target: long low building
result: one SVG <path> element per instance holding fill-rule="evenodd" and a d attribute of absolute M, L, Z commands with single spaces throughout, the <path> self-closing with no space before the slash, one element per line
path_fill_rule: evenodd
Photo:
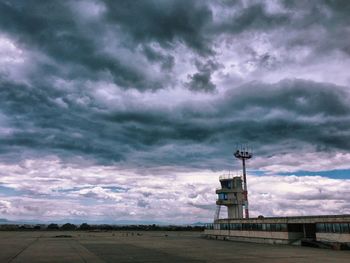
<path fill-rule="evenodd" d="M 286 217 L 264 217 L 244 219 L 216 219 L 213 224 L 207 224 L 204 234 L 208 237 L 218 239 L 253 242 L 277 244 L 300 244 L 304 241 L 315 241 L 327 243 L 342 243 L 350 246 L 350 215 L 325 215 L 321 216 L 308 216 Z"/>

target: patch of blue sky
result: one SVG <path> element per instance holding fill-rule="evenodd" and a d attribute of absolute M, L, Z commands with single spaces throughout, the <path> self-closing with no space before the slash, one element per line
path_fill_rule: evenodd
<path fill-rule="evenodd" d="M 100 186 L 105 189 L 109 189 L 110 191 L 119 193 L 122 192 L 127 192 L 130 188 L 115 186 Z"/>
<path fill-rule="evenodd" d="M 287 175 L 306 176 L 321 176 L 336 179 L 350 179 L 350 169 L 340 169 L 338 170 L 334 170 L 314 171 L 302 171 L 292 172 L 280 173 L 280 175 Z"/>
<path fill-rule="evenodd" d="M 123 192 L 127 192 L 130 188 L 121 187 L 117 186 L 100 186 L 101 188 L 111 190 L 109 191 L 119 193 Z M 91 189 L 95 187 L 96 186 L 83 186 L 81 187 L 77 187 L 62 189 L 57 189 L 56 192 L 68 192 L 73 192 L 85 189 Z"/>
<path fill-rule="evenodd" d="M 286 176 L 290 175 L 301 176 L 319 176 L 331 178 L 336 179 L 350 179 L 350 169 L 336 169 L 334 170 L 313 171 L 302 170 L 294 172 L 285 172 L 277 173 L 273 174 L 264 172 L 265 171 L 253 170 L 249 170 L 247 171 L 248 175 L 250 174 L 259 176 L 270 175 L 277 175 Z"/>
<path fill-rule="evenodd" d="M 17 196 L 19 195 L 21 191 L 16 190 L 16 189 L 1 185 L 0 186 L 0 195 L 11 196 Z"/>
<path fill-rule="evenodd" d="M 62 199 L 62 196 L 56 196 L 48 194 L 40 193 L 32 192 L 34 191 L 20 190 L 16 189 L 2 185 L 0 185 L 0 196 L 13 197 L 13 196 L 18 197 L 24 196 L 37 197 L 45 197 L 45 199 Z"/>
<path fill-rule="evenodd" d="M 260 176 L 265 175 L 267 174 L 263 171 L 257 170 L 247 170 L 248 175 L 249 174 L 253 174 L 258 176 L 262 175 Z"/>

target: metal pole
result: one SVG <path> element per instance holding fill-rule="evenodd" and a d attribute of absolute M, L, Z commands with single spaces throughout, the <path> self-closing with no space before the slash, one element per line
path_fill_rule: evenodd
<path fill-rule="evenodd" d="M 243 174 L 244 186 L 244 190 L 243 194 L 244 192 L 245 204 L 245 218 L 249 218 L 248 200 L 248 198 L 247 183 L 246 176 L 246 172 L 245 159 L 243 156 L 242 160 L 243 168 Z"/>

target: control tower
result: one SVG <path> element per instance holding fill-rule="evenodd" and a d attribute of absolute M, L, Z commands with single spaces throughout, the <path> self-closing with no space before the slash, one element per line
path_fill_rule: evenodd
<path fill-rule="evenodd" d="M 244 191 L 242 187 L 242 178 L 239 176 L 224 175 L 219 178 L 221 186 L 222 187 L 216 190 L 216 194 L 218 194 L 218 198 L 216 202 L 217 206 L 219 207 L 223 205 L 227 207 L 228 214 L 228 218 L 243 218 L 243 208 L 245 200 L 244 195 Z"/>

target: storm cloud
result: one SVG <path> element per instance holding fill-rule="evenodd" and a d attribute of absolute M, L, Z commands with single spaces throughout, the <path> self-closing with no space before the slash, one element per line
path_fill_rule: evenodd
<path fill-rule="evenodd" d="M 187 177 L 176 174 L 186 171 L 187 176 L 239 168 L 239 162 L 233 162 L 232 153 L 237 143 L 248 143 L 253 147 L 255 158 L 248 164 L 252 172 L 263 173 L 277 181 L 281 179 L 280 173 L 321 172 L 350 168 L 350 102 L 349 83 L 350 51 L 349 40 L 350 4 L 346 1 L 320 1 L 313 3 L 306 1 L 154 1 L 114 1 L 100 0 L 78 1 L 0 1 L 0 162 L 5 167 L 0 178 L 0 185 L 7 189 L 0 204 L 0 211 L 9 211 L 10 207 L 19 207 L 22 201 L 31 203 L 34 208 L 41 202 L 48 202 L 62 190 L 68 192 L 67 203 L 74 202 L 79 207 L 73 217 L 78 217 L 79 211 L 89 217 L 84 200 L 105 201 L 107 206 L 117 204 L 131 215 L 135 212 L 127 205 L 126 192 L 131 193 L 129 182 L 124 179 L 117 184 L 111 183 L 108 170 L 128 171 L 115 176 L 119 178 L 140 178 L 162 182 L 163 175 L 181 186 L 183 194 L 193 186 L 185 183 Z M 183 199 L 176 189 L 160 203 L 165 206 L 173 199 L 181 199 L 184 205 L 203 212 L 198 221 L 207 218 L 213 202 L 209 185 L 205 184 L 190 197 Z M 29 166 L 16 170 L 31 161 L 37 166 L 41 160 L 53 168 L 45 181 L 36 180 L 47 188 L 49 178 L 55 186 L 49 193 L 17 183 L 34 170 L 41 173 L 46 169 Z M 134 205 L 145 209 L 144 217 L 150 219 L 157 200 L 153 197 L 159 184 L 135 193 Z M 83 177 L 67 183 L 65 176 L 70 173 L 63 165 L 88 173 L 90 169 L 101 169 L 82 187 Z M 176 216 L 190 222 L 193 215 L 188 207 L 188 217 L 179 210 Z M 300 198 L 319 200 L 314 197 L 289 195 L 287 199 Z M 35 209 L 30 209 L 17 217 L 35 214 Z M 114 190 L 114 186 L 129 190 L 122 193 Z M 335 192 L 323 194 L 325 199 L 334 196 Z M 165 221 L 174 215 L 161 215 Z M 9 196 L 14 190 L 18 196 Z"/>
<path fill-rule="evenodd" d="M 223 164 L 219 163 L 214 168 L 210 162 L 205 167 L 206 160 L 213 158 L 229 159 L 233 146 L 239 142 L 251 142 L 258 152 L 260 146 L 270 145 L 272 151 L 275 145 L 287 143 L 285 151 L 293 151 L 298 147 L 314 146 L 316 151 L 345 151 L 349 148 L 350 130 L 350 110 L 348 93 L 341 87 L 330 84 L 323 84 L 302 80 L 285 80 L 274 84 L 265 84 L 257 82 L 248 83 L 226 92 L 224 97 L 204 100 L 199 104 L 185 103 L 177 105 L 172 108 L 159 110 L 159 106 L 152 105 L 142 102 L 137 105 L 137 98 L 131 97 L 124 109 L 103 109 L 96 105 L 77 105 L 64 93 L 44 87 L 36 90 L 24 85 L 2 84 L 8 88 L 1 89 L 1 99 L 2 111 L 7 119 L 9 132 L 2 137 L 2 148 L 8 154 L 18 155 L 18 149 L 23 153 L 36 151 L 38 155 L 55 154 L 68 157 L 79 155 L 102 163 L 121 162 L 132 165 L 137 162 L 147 166 L 170 165 L 188 166 L 221 169 Z M 181 152 L 182 157 L 176 155 L 177 150 Z M 94 100 L 90 96 L 89 101 Z"/>

